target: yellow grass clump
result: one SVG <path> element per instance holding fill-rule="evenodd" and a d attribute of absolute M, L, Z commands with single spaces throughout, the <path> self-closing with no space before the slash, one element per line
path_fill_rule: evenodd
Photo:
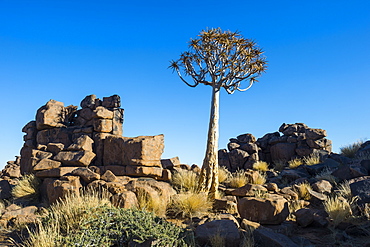
<path fill-rule="evenodd" d="M 33 174 L 28 174 L 30 175 L 25 175 L 20 179 L 18 183 L 12 190 L 12 195 L 15 199 L 19 199 L 27 201 L 34 201 L 38 200 L 39 194 L 39 190 L 40 180 Z"/>
<path fill-rule="evenodd" d="M 195 172 L 187 170 L 182 169 L 178 171 L 173 175 L 171 182 L 175 188 L 176 188 L 180 191 L 186 192 L 187 191 L 195 192 L 197 189 L 198 183 L 198 176 Z"/>
<path fill-rule="evenodd" d="M 136 194 L 136 195 L 138 202 L 138 207 L 140 210 L 144 210 L 149 212 L 153 212 L 155 215 L 160 216 L 165 216 L 167 205 L 167 203 L 162 197 L 158 196 L 153 196 L 148 193 L 148 192 L 144 190 L 146 189 L 138 188 Z"/>
<path fill-rule="evenodd" d="M 296 186 L 294 190 L 298 195 L 299 198 L 303 200 L 310 200 L 311 198 L 311 193 L 310 195 L 309 190 L 312 190 L 312 188 L 311 186 L 307 181 Z"/>
<path fill-rule="evenodd" d="M 264 173 L 259 172 L 258 175 L 259 176 L 254 177 L 252 182 L 253 184 L 257 184 L 262 185 L 266 183 L 266 174 Z"/>
<path fill-rule="evenodd" d="M 188 193 L 183 193 L 175 195 L 171 198 L 171 202 L 168 206 L 168 213 L 175 216 L 179 216 L 184 218 L 191 217 L 208 213 L 212 206 L 212 202 L 209 200 L 207 195 L 203 193 L 199 193 L 187 192 Z"/>
<path fill-rule="evenodd" d="M 329 215 L 330 219 L 331 219 L 334 226 L 335 226 L 351 217 L 352 215 L 352 210 L 349 202 L 343 197 L 337 196 L 335 195 L 330 197 L 323 203 L 324 205 L 325 210 Z"/>
<path fill-rule="evenodd" d="M 227 182 L 231 175 L 231 174 L 228 169 L 224 166 L 220 167 L 219 167 L 218 171 L 218 175 L 219 183 L 222 183 Z"/>
<path fill-rule="evenodd" d="M 301 165 L 303 165 L 303 161 L 301 159 L 297 158 L 294 159 L 289 161 L 288 160 L 288 165 L 290 169 L 293 169 L 299 167 Z"/>
<path fill-rule="evenodd" d="M 320 162 L 320 157 L 318 153 L 312 153 L 312 154 L 303 158 L 303 160 L 304 164 L 309 166 L 317 164 L 321 163 Z"/>
<path fill-rule="evenodd" d="M 245 185 L 249 182 L 244 170 L 239 170 L 233 173 L 232 174 L 229 180 L 229 186 L 233 188 L 237 188 L 241 187 Z"/>
<path fill-rule="evenodd" d="M 257 162 L 253 164 L 253 169 L 259 171 L 265 172 L 268 171 L 268 167 L 269 167 L 268 163 L 263 161 L 257 161 Z"/>

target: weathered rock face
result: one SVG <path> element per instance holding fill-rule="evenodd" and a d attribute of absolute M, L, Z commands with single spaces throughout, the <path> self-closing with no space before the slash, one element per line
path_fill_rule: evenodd
<path fill-rule="evenodd" d="M 105 165 L 122 165 L 151 166 L 161 167 L 161 163 L 160 159 L 164 149 L 164 135 L 158 135 L 156 136 L 141 136 L 133 138 L 114 136 L 108 136 L 105 140 L 104 147 L 104 152 L 103 161 Z"/>

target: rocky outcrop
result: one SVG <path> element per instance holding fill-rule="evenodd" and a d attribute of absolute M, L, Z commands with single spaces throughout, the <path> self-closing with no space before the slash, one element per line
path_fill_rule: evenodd
<path fill-rule="evenodd" d="M 14 164 L 10 164 L 3 172 L 11 177 L 18 177 L 22 174 L 34 173 L 38 177 L 48 182 L 45 186 L 50 196 L 49 202 L 53 202 L 71 190 L 73 191 L 80 186 L 71 185 L 71 181 L 59 178 L 67 176 L 76 176 L 83 186 L 101 178 L 108 183 L 117 180 L 117 176 L 150 177 L 168 181 L 171 177 L 170 172 L 162 168 L 161 158 L 164 148 L 164 135 L 131 137 L 122 137 L 123 112 L 120 97 L 116 95 L 105 97 L 101 100 L 94 95 L 88 95 L 80 102 L 81 110 L 76 106 L 65 106 L 62 102 L 51 100 L 37 110 L 36 119 L 26 124 L 22 130 L 24 134 L 24 145 L 21 150 L 21 155 L 18 161 L 18 170 L 12 171 Z M 53 183 L 48 180 L 53 179 Z"/>
<path fill-rule="evenodd" d="M 320 152 L 328 154 L 331 153 L 331 141 L 325 138 L 327 135 L 325 130 L 309 128 L 308 126 L 302 123 L 288 124 L 283 123 L 279 128 L 279 132 L 269 133 L 266 134 L 262 137 L 257 139 L 251 134 L 244 134 L 240 135 L 236 138 L 231 138 L 227 146 L 228 150 L 222 148 L 218 153 L 219 165 L 227 167 L 227 169 L 233 172 L 239 169 L 248 169 L 253 167 L 253 164 L 260 160 L 270 163 L 274 161 L 288 161 L 295 158 L 301 158 L 307 156 L 316 152 Z"/>

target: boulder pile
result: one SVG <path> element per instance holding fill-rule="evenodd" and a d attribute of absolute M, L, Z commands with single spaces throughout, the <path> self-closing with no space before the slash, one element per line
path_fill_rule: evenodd
<path fill-rule="evenodd" d="M 164 148 L 164 135 L 150 136 L 128 137 L 122 137 L 123 115 L 124 111 L 121 107 L 120 97 L 116 95 L 105 97 L 101 100 L 94 95 L 88 95 L 80 102 L 81 109 L 74 105 L 66 106 L 61 102 L 51 100 L 37 110 L 36 119 L 26 124 L 22 130 L 25 134 L 24 139 L 24 145 L 21 150 L 20 165 L 20 171 L 22 175 L 32 173 L 43 181 L 43 186 L 49 198 L 49 202 L 53 202 L 61 196 L 72 190 L 76 192 L 83 185 L 87 185 L 96 180 L 102 180 L 108 182 L 112 182 L 117 179 L 116 176 L 149 177 L 161 180 L 169 180 L 171 172 L 162 168 L 161 158 Z"/>
<path fill-rule="evenodd" d="M 239 169 L 247 169 L 252 168 L 253 164 L 259 160 L 271 163 L 275 161 L 288 161 L 297 158 L 308 156 L 316 152 L 320 152 L 323 154 L 327 154 L 331 153 L 332 146 L 332 142 L 324 137 L 328 136 L 325 130 L 321 129 L 310 128 L 306 125 L 302 123 L 288 124 L 283 123 L 279 128 L 279 132 L 267 133 L 262 137 L 257 139 L 251 134 L 244 134 L 240 135 L 236 138 L 231 138 L 227 146 L 228 150 L 224 149 L 219 150 L 219 164 L 226 167 L 233 172 Z"/>

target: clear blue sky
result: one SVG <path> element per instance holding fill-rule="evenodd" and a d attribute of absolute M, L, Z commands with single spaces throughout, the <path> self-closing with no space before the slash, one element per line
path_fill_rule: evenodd
<path fill-rule="evenodd" d="M 282 123 L 305 122 L 309 127 L 326 129 L 336 152 L 343 146 L 361 139 L 370 138 L 370 1 L 363 0 L 257 1 L 242 0 L 234 1 L 180 1 L 98 1 L 94 0 L 36 1 L 0 0 L 0 82 L 1 88 L 0 107 L 0 168 L 17 155 L 23 144 L 21 128 L 35 117 L 36 110 L 51 98 L 68 104 L 78 105 L 86 95 L 95 94 L 100 98 L 116 94 L 120 94 L 125 111 L 124 136 L 165 134 L 165 152 L 163 158 L 178 156 L 183 163 L 194 163 L 201 164 L 205 149 L 209 115 L 211 89 L 203 84 L 194 89 L 187 86 L 168 68 L 170 60 L 178 58 L 179 54 L 187 49 L 187 42 L 203 29 L 215 27 L 233 31 L 238 30 L 244 37 L 254 39 L 264 51 L 268 61 L 268 70 L 248 92 L 238 92 L 233 95 L 221 94 L 219 148 L 225 148 L 229 138 L 245 133 L 251 133 L 258 137 L 277 130 Z"/>

